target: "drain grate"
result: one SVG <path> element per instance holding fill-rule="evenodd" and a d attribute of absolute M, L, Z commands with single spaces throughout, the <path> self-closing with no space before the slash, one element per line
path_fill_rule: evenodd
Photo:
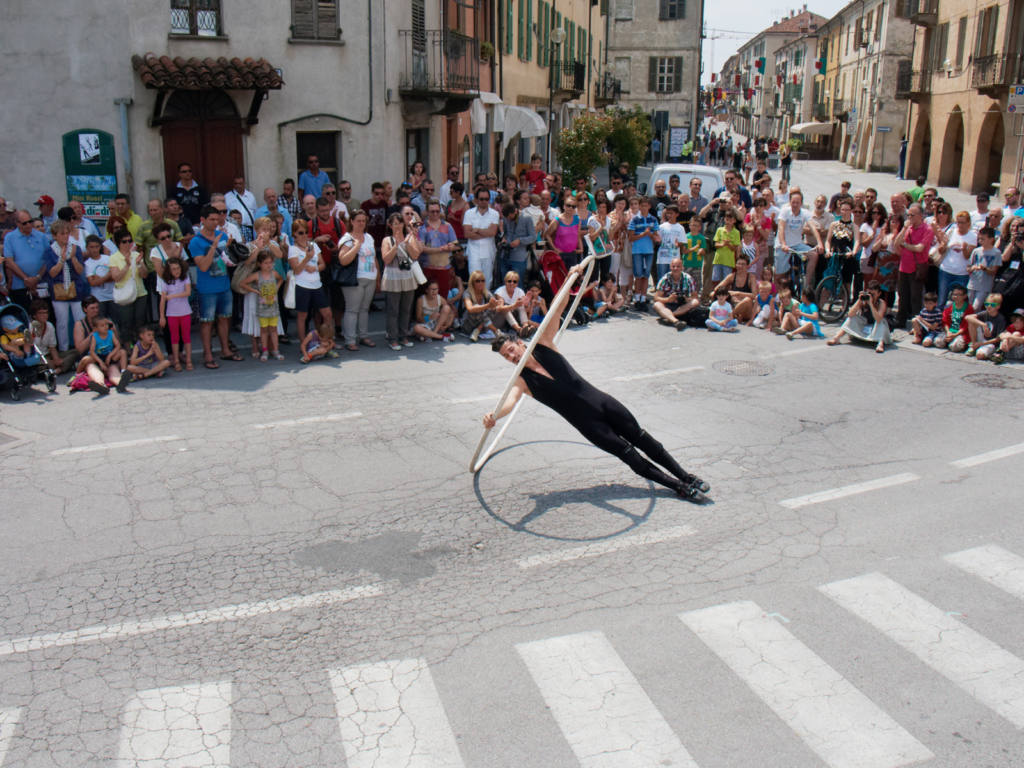
<path fill-rule="evenodd" d="M 712 366 L 714 370 L 727 375 L 740 376 L 766 376 L 775 372 L 775 365 L 763 361 L 733 360 L 715 361 Z"/>
<path fill-rule="evenodd" d="M 983 388 L 1004 390 L 1009 389 L 1024 389 L 1024 380 L 998 374 L 978 373 L 965 375 L 962 379 L 969 383 Z"/>

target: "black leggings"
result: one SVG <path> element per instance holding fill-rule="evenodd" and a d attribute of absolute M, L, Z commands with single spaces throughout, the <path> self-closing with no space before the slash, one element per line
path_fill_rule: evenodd
<path fill-rule="evenodd" d="M 681 482 L 688 483 L 693 477 L 686 472 L 665 449 L 663 445 L 642 429 L 631 412 L 613 397 L 603 394 L 600 404 L 602 419 L 592 418 L 574 424 L 581 434 L 597 447 L 615 456 L 625 463 L 640 476 L 677 491 Z M 639 453 L 637 448 L 653 461 L 669 470 L 674 477 L 668 475 Z"/>

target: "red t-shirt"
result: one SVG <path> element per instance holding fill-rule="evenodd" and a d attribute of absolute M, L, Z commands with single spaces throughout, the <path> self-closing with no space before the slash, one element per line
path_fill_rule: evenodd
<path fill-rule="evenodd" d="M 547 176 L 546 172 L 540 169 L 531 169 L 526 172 L 526 179 L 532 186 L 532 192 L 535 194 L 540 194 L 546 189 L 545 182 Z"/>
<path fill-rule="evenodd" d="M 957 333 L 968 343 L 971 341 L 967 324 L 965 320 L 968 315 L 975 314 L 974 310 L 970 303 L 966 303 L 965 310 L 960 322 L 960 326 Z M 952 320 L 953 304 L 951 303 L 944 309 L 942 320 L 943 326 L 950 329 L 952 325 Z"/>
<path fill-rule="evenodd" d="M 309 237 L 311 241 L 324 235 L 330 238 L 329 243 L 318 243 L 325 263 L 330 264 L 336 255 L 338 243 L 346 231 L 344 224 L 332 215 L 327 222 L 321 221 L 318 217 L 314 217 L 309 223 Z"/>

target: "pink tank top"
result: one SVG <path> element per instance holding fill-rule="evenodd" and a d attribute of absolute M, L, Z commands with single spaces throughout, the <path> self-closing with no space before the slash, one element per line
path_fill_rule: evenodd
<path fill-rule="evenodd" d="M 553 240 L 556 250 L 562 253 L 573 252 L 577 249 L 580 223 L 580 219 L 578 215 L 574 215 L 572 222 L 566 225 L 559 216 L 558 221 L 558 226 Z"/>

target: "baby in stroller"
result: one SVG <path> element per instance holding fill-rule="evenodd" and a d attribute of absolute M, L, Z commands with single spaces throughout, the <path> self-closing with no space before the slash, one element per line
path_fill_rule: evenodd
<path fill-rule="evenodd" d="M 3 350 L 4 361 L 11 375 L 11 397 L 15 400 L 20 399 L 20 390 L 41 378 L 45 379 L 48 391 L 53 393 L 56 388 L 56 372 L 52 369 L 43 353 L 36 344 L 30 330 L 29 318 L 23 307 L 12 303 L 0 307 L 0 346 Z"/>

